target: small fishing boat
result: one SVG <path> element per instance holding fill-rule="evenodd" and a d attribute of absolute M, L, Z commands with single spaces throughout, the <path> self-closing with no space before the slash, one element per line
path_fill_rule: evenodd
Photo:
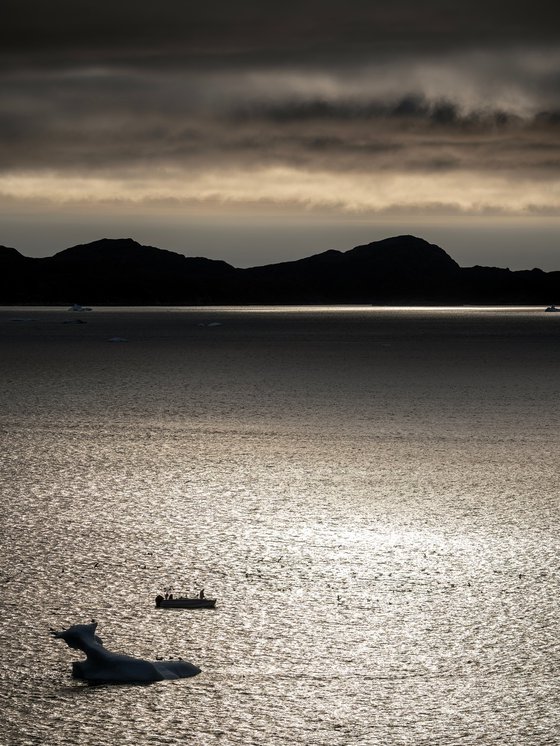
<path fill-rule="evenodd" d="M 216 603 L 216 598 L 195 597 L 193 598 L 183 597 L 165 598 L 159 594 L 154 601 L 157 608 L 174 608 L 179 609 L 210 608 L 214 608 Z"/>

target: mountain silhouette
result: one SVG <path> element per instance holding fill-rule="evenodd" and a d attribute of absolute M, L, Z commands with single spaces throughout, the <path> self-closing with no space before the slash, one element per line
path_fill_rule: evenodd
<path fill-rule="evenodd" d="M 410 298 L 428 297 L 459 271 L 459 265 L 441 248 L 414 236 L 400 236 L 359 246 L 347 252 L 331 250 L 295 261 L 252 268 L 246 271 L 246 278 L 251 284 L 253 294 L 258 294 L 258 301 L 264 303 L 269 296 L 276 298 L 276 302 L 367 303 L 406 302 Z"/>
<path fill-rule="evenodd" d="M 50 257 L 28 258 L 12 248 L 0 246 L 0 304 L 69 304 L 74 302 L 102 305 L 292 304 L 339 303 L 423 305 L 429 304 L 497 303 L 548 304 L 560 300 L 560 272 L 544 272 L 538 269 L 522 271 L 480 266 L 462 268 L 441 247 L 414 236 L 404 235 L 361 245 L 347 251 L 329 250 L 297 260 L 242 269 L 219 260 L 195 257 L 140 244 L 132 239 L 103 239 L 65 249 Z"/>

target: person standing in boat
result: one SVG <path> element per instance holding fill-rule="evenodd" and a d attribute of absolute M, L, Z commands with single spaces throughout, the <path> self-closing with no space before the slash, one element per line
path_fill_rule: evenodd
<path fill-rule="evenodd" d="M 199 599 L 204 599 L 204 588 L 202 588 L 199 593 Z"/>

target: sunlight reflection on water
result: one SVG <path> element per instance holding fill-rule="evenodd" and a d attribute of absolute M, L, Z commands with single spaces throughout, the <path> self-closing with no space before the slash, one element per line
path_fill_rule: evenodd
<path fill-rule="evenodd" d="M 85 326 L 60 325 L 55 311 L 30 311 L 37 324 L 14 325 L 0 312 L 0 364 L 4 389 L 1 423 L 0 482 L 3 505 L 0 698 L 5 743 L 99 746 L 114 744 L 395 744 L 503 744 L 537 746 L 558 742 L 558 632 L 557 450 L 550 434 L 556 426 L 558 335 L 550 320 L 527 311 L 484 313 L 326 311 L 270 314 L 202 310 L 91 314 Z M 107 647 L 142 657 L 184 657 L 204 669 L 196 678 L 150 686 L 88 687 L 70 679 L 70 662 L 78 655 L 48 637 L 48 630 L 95 617 Z M 214 611 L 167 611 L 154 608 L 154 594 L 168 584 L 190 593 L 202 587 L 219 601 Z M 105 344 L 117 332 L 130 340 L 126 347 Z M 223 323 L 219 328 L 198 327 L 215 313 Z"/>

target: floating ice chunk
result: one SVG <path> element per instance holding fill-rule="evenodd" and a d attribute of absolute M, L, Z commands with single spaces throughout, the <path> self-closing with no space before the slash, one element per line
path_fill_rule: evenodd
<path fill-rule="evenodd" d="M 200 673 L 200 668 L 186 661 L 174 660 L 150 661 L 108 651 L 103 645 L 102 640 L 96 634 L 97 623 L 93 622 L 89 624 L 74 625 L 60 632 L 52 631 L 54 637 L 65 641 L 69 647 L 83 651 L 86 655 L 86 660 L 72 662 L 72 677 L 95 683 L 145 683 L 189 677 Z"/>

